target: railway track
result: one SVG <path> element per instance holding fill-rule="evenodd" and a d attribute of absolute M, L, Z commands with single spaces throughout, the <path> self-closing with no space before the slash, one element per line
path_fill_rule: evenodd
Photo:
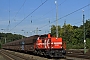
<path fill-rule="evenodd" d="M 90 56 L 82 54 L 68 54 L 67 56 L 80 58 L 87 59 L 89 59 L 90 60 Z"/>
<path fill-rule="evenodd" d="M 65 57 L 67 58 L 60 58 L 56 59 L 54 58 L 50 59 L 52 58 L 47 58 L 33 55 L 22 53 L 11 51 L 2 49 L 1 51 L 0 49 L 0 53 L 6 57 L 7 57 L 7 60 L 90 60 L 90 59 L 84 59 L 86 58 L 82 59 L 84 58 L 79 58 L 72 56 L 71 58 L 71 55 L 67 56 Z"/>
<path fill-rule="evenodd" d="M 7 50 L 0 50 L 0 53 L 6 57 L 7 58 L 9 59 L 7 60 L 35 60 L 37 59 L 33 58 L 33 56 L 27 54 L 21 53 L 16 52 Z"/>
<path fill-rule="evenodd" d="M 84 52 L 81 50 L 71 50 L 67 52 L 67 56 L 73 57 L 86 59 L 90 60 L 90 55 L 86 53 L 85 55 Z M 89 51 L 88 53 L 90 53 Z"/>

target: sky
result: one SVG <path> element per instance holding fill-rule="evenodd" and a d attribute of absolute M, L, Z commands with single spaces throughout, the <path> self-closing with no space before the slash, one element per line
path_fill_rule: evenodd
<path fill-rule="evenodd" d="M 83 13 L 85 16 L 85 20 L 90 19 L 90 0 L 0 0 L 0 32 L 7 33 L 20 34 L 25 36 L 29 36 L 37 34 L 46 34 L 50 32 L 50 29 L 51 25 L 56 25 L 56 11 L 57 13 L 58 25 L 63 26 L 65 21 L 66 21 L 66 24 L 70 24 L 73 25 L 78 26 L 82 25 L 82 17 Z M 36 33 L 37 27 L 39 31 L 37 32 Z M 57 1 L 56 5 L 55 2 L 55 1 Z M 57 10 L 56 8 L 57 6 Z"/>

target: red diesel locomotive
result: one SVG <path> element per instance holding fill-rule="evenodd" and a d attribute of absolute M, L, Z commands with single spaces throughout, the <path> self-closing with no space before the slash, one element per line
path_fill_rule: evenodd
<path fill-rule="evenodd" d="M 49 34 L 45 35 L 42 35 L 38 36 L 40 35 L 35 35 L 30 37 L 19 40 L 18 40 L 4 44 L 2 46 L 3 49 L 17 50 L 20 51 L 29 51 L 39 55 L 42 55 L 52 57 L 61 57 L 65 56 L 66 52 L 66 44 L 62 39 L 62 38 L 53 37 Z"/>

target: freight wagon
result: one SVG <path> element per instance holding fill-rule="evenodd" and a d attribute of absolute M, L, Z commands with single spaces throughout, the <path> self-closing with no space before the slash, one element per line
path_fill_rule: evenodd
<path fill-rule="evenodd" d="M 16 40 L 12 42 L 7 43 L 2 45 L 2 48 L 5 49 L 14 50 L 23 51 L 27 52 L 28 51 L 35 53 L 34 54 L 47 56 L 52 57 L 61 57 L 65 56 L 66 52 L 66 44 L 62 39 L 62 38 L 53 37 L 49 34 L 44 34 L 46 35 L 36 35 L 29 37 L 18 40 Z"/>

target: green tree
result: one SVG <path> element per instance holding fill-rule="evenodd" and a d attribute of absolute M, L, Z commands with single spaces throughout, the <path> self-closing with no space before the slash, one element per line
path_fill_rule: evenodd
<path fill-rule="evenodd" d="M 51 34 L 52 36 L 56 36 L 56 27 L 57 26 L 53 25 L 51 27 Z"/>
<path fill-rule="evenodd" d="M 22 38 L 22 35 L 15 34 L 9 33 L 0 33 L 0 40 L 3 45 L 5 42 L 5 37 L 6 39 L 6 43 L 16 40 L 18 40 Z M 23 35 L 23 37 L 24 37 L 24 36 Z"/>
<path fill-rule="evenodd" d="M 73 26 L 69 24 L 64 24 L 61 29 L 60 25 L 59 27 L 58 25 L 59 30 L 58 28 L 59 36 L 60 37 L 64 38 L 62 39 L 66 41 L 67 47 L 68 48 L 75 48 L 73 49 L 78 48 L 76 49 L 82 48 L 83 50 L 84 46 L 84 27 L 82 24 L 80 27 L 76 26 Z M 86 42 L 87 48 L 90 48 L 90 19 L 86 20 L 85 24 L 84 22 L 85 28 L 86 38 Z M 51 30 L 51 34 L 54 36 L 56 36 L 56 29 L 55 25 L 52 25 Z"/>
<path fill-rule="evenodd" d="M 89 19 L 87 20 L 86 21 L 85 25 L 86 29 L 86 38 L 90 38 L 90 19 Z"/>
<path fill-rule="evenodd" d="M 72 39 L 73 33 L 73 26 L 72 26 L 69 24 L 62 27 L 62 35 L 63 39 L 70 43 Z"/>
<path fill-rule="evenodd" d="M 51 36 L 52 34 L 55 38 L 56 36 L 56 27 L 57 26 L 53 25 L 51 27 Z M 58 26 L 58 37 L 61 37 L 61 28 L 62 27 Z"/>

